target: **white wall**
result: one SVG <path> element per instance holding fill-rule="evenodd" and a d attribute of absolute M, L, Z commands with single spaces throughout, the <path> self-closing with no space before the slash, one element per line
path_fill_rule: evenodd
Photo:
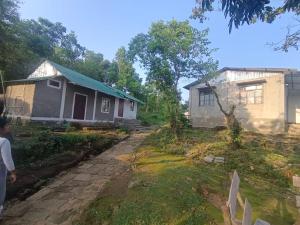
<path fill-rule="evenodd" d="M 30 74 L 28 78 L 46 77 L 52 76 L 56 76 L 63 75 L 58 71 L 47 61 L 44 61 L 31 75 Z"/>
<path fill-rule="evenodd" d="M 130 106 L 130 102 L 129 100 L 125 100 L 124 102 L 124 106 L 123 117 L 119 117 L 118 115 L 119 99 L 117 98 L 115 98 L 115 105 L 114 114 L 114 118 L 118 118 L 131 119 L 136 119 L 137 109 L 137 102 L 135 102 L 134 107 L 134 111 L 131 111 Z"/>
<path fill-rule="evenodd" d="M 124 107 L 124 117 L 122 118 L 129 119 L 136 119 L 137 109 L 137 102 L 134 103 L 134 109 L 135 110 L 131 111 L 130 106 L 131 105 L 130 102 L 131 101 L 125 100 Z"/>
<path fill-rule="evenodd" d="M 286 106 L 287 120 L 288 123 L 299 123 L 300 121 L 300 74 L 296 74 L 292 76 L 290 75 L 286 76 L 286 92 L 287 102 Z"/>

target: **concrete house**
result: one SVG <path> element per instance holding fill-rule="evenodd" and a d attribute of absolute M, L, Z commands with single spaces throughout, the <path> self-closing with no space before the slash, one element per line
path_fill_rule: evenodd
<path fill-rule="evenodd" d="M 39 121 L 60 121 L 83 122 L 91 123 L 96 122 L 113 122 L 125 120 L 135 120 L 137 112 L 137 104 L 143 102 L 119 90 L 111 87 L 103 83 L 72 70 L 50 61 L 46 60 L 26 79 L 10 81 L 5 83 L 6 89 L 5 96 L 7 109 L 10 117 L 18 117 L 25 119 Z"/>
<path fill-rule="evenodd" d="M 237 68 L 227 67 L 218 71 L 218 76 L 209 82 L 213 86 L 219 95 L 222 104 L 227 110 L 229 105 L 236 104 L 236 109 L 235 114 L 241 123 L 244 129 L 265 133 L 284 133 L 289 129 L 297 127 L 297 124 L 300 124 L 300 72 L 294 69 L 268 68 Z M 211 91 L 202 81 L 196 81 L 184 87 L 189 90 L 189 110 L 191 122 L 193 127 L 213 127 L 225 125 L 225 119 L 219 108 Z"/>

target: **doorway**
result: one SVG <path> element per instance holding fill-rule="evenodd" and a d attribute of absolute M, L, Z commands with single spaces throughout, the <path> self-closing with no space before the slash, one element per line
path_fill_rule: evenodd
<path fill-rule="evenodd" d="M 73 108 L 73 119 L 82 120 L 86 119 L 85 118 L 87 103 L 87 95 L 80 94 L 78 93 L 74 93 Z"/>

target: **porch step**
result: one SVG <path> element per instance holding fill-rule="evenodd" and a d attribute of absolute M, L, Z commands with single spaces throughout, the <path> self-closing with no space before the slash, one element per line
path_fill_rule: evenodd
<path fill-rule="evenodd" d="M 141 125 L 141 121 L 135 119 L 129 120 L 123 119 L 125 120 L 122 120 L 116 121 L 116 124 L 120 125 L 118 126 L 123 126 L 129 129 L 129 130 L 133 130 L 138 131 L 145 130 L 145 127 Z"/>
<path fill-rule="evenodd" d="M 296 136 L 300 135 L 300 124 L 289 124 L 288 127 L 288 134 L 291 135 L 298 135 Z"/>

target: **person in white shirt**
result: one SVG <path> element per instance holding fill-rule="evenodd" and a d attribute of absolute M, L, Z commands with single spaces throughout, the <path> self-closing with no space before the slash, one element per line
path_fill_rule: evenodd
<path fill-rule="evenodd" d="M 6 119 L 1 117 L 0 118 L 0 152 L 1 150 L 0 159 L 0 217 L 1 217 L 3 210 L 3 205 L 5 200 L 6 192 L 6 184 L 7 174 L 9 170 L 10 175 L 10 179 L 11 183 L 15 183 L 17 178 L 16 176 L 15 167 L 12 157 L 11 150 L 11 146 L 10 141 L 6 138 L 5 137 L 9 135 L 10 131 L 9 125 Z"/>

